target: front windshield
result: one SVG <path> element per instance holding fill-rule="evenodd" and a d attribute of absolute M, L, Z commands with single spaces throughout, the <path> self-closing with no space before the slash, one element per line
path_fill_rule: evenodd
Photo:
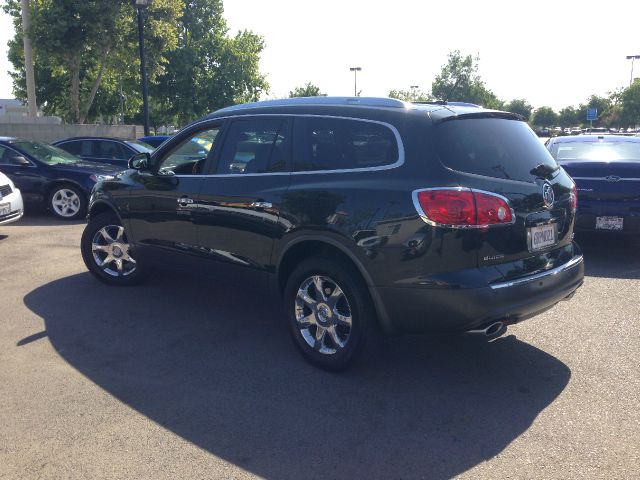
<path fill-rule="evenodd" d="M 603 161 L 626 160 L 640 160 L 640 142 L 622 141 L 608 141 L 589 142 L 557 142 L 551 146 L 551 152 L 555 159 L 559 161 Z"/>
<path fill-rule="evenodd" d="M 19 141 L 17 142 L 13 142 L 12 145 L 32 156 L 37 160 L 50 165 L 65 164 L 73 164 L 81 161 L 81 159 L 59 148 L 38 142 L 24 141 Z"/>
<path fill-rule="evenodd" d="M 128 140 L 124 143 L 126 143 L 133 148 L 139 153 L 150 153 L 156 149 L 152 146 L 146 143 L 136 140 Z"/>

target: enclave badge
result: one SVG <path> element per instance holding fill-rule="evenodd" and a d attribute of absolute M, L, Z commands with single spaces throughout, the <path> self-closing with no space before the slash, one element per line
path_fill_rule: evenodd
<path fill-rule="evenodd" d="M 553 189 L 550 183 L 544 183 L 542 189 L 542 194 L 545 207 L 549 209 L 553 206 L 555 198 Z"/>

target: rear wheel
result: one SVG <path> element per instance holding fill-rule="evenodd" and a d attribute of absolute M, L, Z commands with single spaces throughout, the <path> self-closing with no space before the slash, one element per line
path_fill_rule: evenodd
<path fill-rule="evenodd" d="M 48 207 L 53 214 L 58 218 L 66 220 L 72 220 L 83 217 L 86 213 L 87 201 L 85 195 L 78 187 L 68 184 L 54 186 L 48 197 Z"/>
<path fill-rule="evenodd" d="M 83 232 L 81 243 L 82 256 L 86 266 L 95 277 L 106 283 L 114 285 L 128 285 L 139 283 L 143 278 L 143 270 L 135 255 L 124 228 L 115 214 L 109 213 L 102 213 L 91 220 Z"/>
<path fill-rule="evenodd" d="M 290 331 L 296 344 L 308 361 L 324 370 L 337 371 L 346 369 L 357 359 L 371 334 L 374 315 L 366 288 L 361 278 L 352 270 L 329 258 L 314 257 L 304 261 L 291 273 L 285 288 L 285 305 Z"/>

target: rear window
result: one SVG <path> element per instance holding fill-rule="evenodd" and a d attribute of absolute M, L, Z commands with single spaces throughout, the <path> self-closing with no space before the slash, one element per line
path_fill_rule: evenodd
<path fill-rule="evenodd" d="M 561 161 L 587 161 L 591 160 L 598 161 L 627 160 L 640 160 L 640 142 L 615 142 L 599 141 L 597 142 L 556 142 L 550 147 L 551 153 L 556 160 Z"/>
<path fill-rule="evenodd" d="M 435 127 L 437 153 L 445 166 L 458 171 L 491 177 L 531 182 L 535 176 L 530 172 L 541 164 L 556 170 L 557 164 L 549 152 L 525 122 L 514 120 L 490 118 L 458 119 L 443 122 Z"/>

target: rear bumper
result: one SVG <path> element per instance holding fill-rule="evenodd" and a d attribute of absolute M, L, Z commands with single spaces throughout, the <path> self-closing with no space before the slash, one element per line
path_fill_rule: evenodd
<path fill-rule="evenodd" d="M 576 253 L 570 260 L 559 266 L 543 272 L 510 280 L 505 282 L 493 283 L 481 288 L 405 288 L 385 287 L 377 288 L 393 325 L 399 332 L 431 332 L 466 331 L 499 320 L 507 324 L 515 323 L 536 315 L 550 308 L 560 301 L 570 296 L 582 285 L 584 276 L 584 264 L 582 255 L 576 246 Z"/>
<path fill-rule="evenodd" d="M 579 204 L 574 230 L 585 231 L 598 231 L 616 233 L 640 233 L 640 202 L 612 202 L 584 201 L 583 204 Z M 602 216 L 621 217 L 623 220 L 623 230 L 604 230 L 596 229 L 596 218 Z"/>

